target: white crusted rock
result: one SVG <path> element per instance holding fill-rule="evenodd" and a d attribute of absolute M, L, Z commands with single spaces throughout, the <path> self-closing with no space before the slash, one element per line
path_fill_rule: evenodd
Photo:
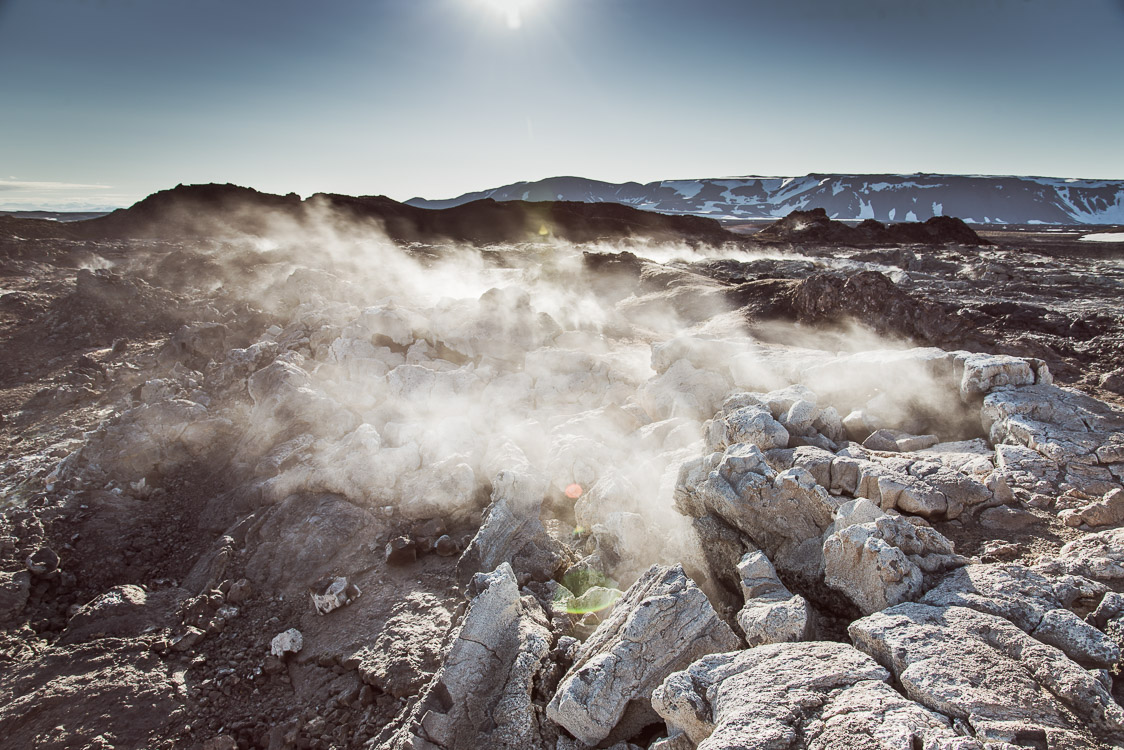
<path fill-rule="evenodd" d="M 809 616 L 807 603 L 802 596 L 792 594 L 779 579 L 773 565 L 763 553 L 759 551 L 746 554 L 739 563 L 738 568 L 745 604 L 737 616 L 737 620 L 743 631 L 746 642 L 752 647 L 764 644 L 803 640 L 808 633 Z"/>
<path fill-rule="evenodd" d="M 1098 747 L 1094 739 L 1124 738 L 1124 712 L 1097 676 L 1077 665 L 1056 648 L 1040 643 L 1003 618 L 962 607 L 939 607 L 909 602 L 866 617 L 851 624 L 849 632 L 855 644 L 893 672 L 908 697 L 933 710 L 966 722 L 978 739 L 990 742 L 1010 742 L 1030 731 L 1045 739 L 1048 747 Z"/>
<path fill-rule="evenodd" d="M 956 738 L 948 719 L 907 699 L 886 684 L 890 674 L 867 655 L 846 644 L 830 642 L 807 642 L 766 645 L 745 651 L 708 656 L 669 676 L 653 695 L 653 705 L 672 731 L 684 734 L 702 750 L 741 748 L 756 750 L 798 747 L 808 750 L 827 750 L 853 746 L 862 737 L 862 747 L 874 750 L 895 750 L 923 743 L 925 748 L 948 747 L 937 743 Z M 981 748 L 977 743 L 962 747 Z"/>

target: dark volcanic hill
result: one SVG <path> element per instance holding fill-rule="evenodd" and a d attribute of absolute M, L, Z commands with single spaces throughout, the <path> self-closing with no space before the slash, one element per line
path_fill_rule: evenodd
<path fill-rule="evenodd" d="M 622 205 L 569 202 L 534 203 L 518 201 L 500 202 L 488 199 L 439 210 L 414 207 L 383 196 L 350 196 L 320 193 L 303 200 L 295 194 L 280 196 L 232 185 L 184 185 L 153 194 L 133 205 L 102 217 L 61 226 L 55 222 L 1 217 L 4 234 L 26 237 L 73 239 L 179 239 L 222 236 L 231 234 L 264 236 L 292 225 L 292 221 L 302 225 L 341 220 L 379 223 L 391 239 L 407 242 L 453 241 L 486 244 L 555 238 L 575 242 L 637 238 L 718 244 L 738 239 L 712 219 L 690 216 L 667 216 Z"/>
<path fill-rule="evenodd" d="M 854 226 L 830 219 L 823 208 L 806 211 L 795 211 L 753 235 L 754 241 L 773 243 L 808 243 L 857 247 L 902 244 L 925 244 L 932 245 L 953 243 L 963 245 L 975 245 L 990 244 L 958 218 L 943 216 L 933 217 L 924 222 L 915 222 L 887 225 L 870 218 Z"/>
<path fill-rule="evenodd" d="M 916 222 L 939 216 L 957 216 L 972 224 L 1124 224 L 1124 180 L 1086 180 L 1033 177 L 928 174 L 896 175 L 811 174 L 801 177 L 740 177 L 616 184 L 576 177 L 556 177 L 534 182 L 522 182 L 444 200 L 412 199 L 406 203 L 425 208 L 446 208 L 485 198 L 498 200 L 612 202 L 667 214 L 691 214 L 723 219 L 755 220 L 783 217 L 795 210 L 824 209 L 830 218 L 841 220 L 873 219 L 885 222 Z"/>

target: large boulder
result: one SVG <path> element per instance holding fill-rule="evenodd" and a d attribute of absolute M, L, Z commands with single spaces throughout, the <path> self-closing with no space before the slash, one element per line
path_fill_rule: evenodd
<path fill-rule="evenodd" d="M 741 641 L 718 616 L 702 591 L 685 574 L 681 566 L 669 567 L 656 565 L 633 585 L 617 603 L 611 615 L 603 621 L 583 645 L 573 665 L 563 678 L 547 709 L 547 716 L 586 744 L 595 745 L 610 736 L 620 723 L 637 731 L 653 718 L 649 701 L 652 691 L 671 673 L 707 654 L 735 649 Z"/>
<path fill-rule="evenodd" d="M 682 466 L 676 492 L 676 506 L 682 512 L 697 519 L 711 514 L 745 535 L 754 547 L 762 550 L 781 569 L 807 580 L 817 580 L 822 572 L 821 534 L 831 524 L 837 503 L 809 472 L 798 467 L 776 473 L 756 444 L 733 444 L 723 452 Z"/>
<path fill-rule="evenodd" d="M 914 525 L 901 516 L 891 516 L 881 511 L 864 497 L 842 505 L 823 543 L 825 578 L 827 585 L 843 594 L 861 611 L 868 614 L 905 601 L 913 600 L 921 594 L 924 581 L 924 575 L 963 565 L 967 561 L 956 555 L 952 542 L 930 527 Z"/>
<path fill-rule="evenodd" d="M 766 645 L 738 652 L 711 655 L 698 660 L 686 670 L 671 674 L 653 694 L 653 705 L 666 722 L 672 735 L 683 734 L 700 750 L 798 748 L 805 750 L 829 750 L 840 747 L 885 750 L 916 747 L 935 748 L 981 748 L 977 743 L 951 745 L 956 735 L 948 719 L 900 695 L 887 683 L 891 675 L 867 655 L 846 644 L 830 642 L 807 642 Z"/>

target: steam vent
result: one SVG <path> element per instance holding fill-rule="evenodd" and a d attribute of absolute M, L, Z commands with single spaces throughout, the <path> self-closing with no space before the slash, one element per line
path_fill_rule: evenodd
<path fill-rule="evenodd" d="M 75 223 L 0 216 L 0 747 L 11 748 L 494 750 L 1070 750 L 1124 748 L 1124 272 L 1124 242 L 1083 242 L 1084 229 L 986 228 L 944 216 L 917 223 L 837 222 L 821 208 L 750 226 L 600 203 L 481 200 L 431 209 L 377 197 L 271 195 L 230 185 L 195 185 L 159 192 L 126 209 Z"/>

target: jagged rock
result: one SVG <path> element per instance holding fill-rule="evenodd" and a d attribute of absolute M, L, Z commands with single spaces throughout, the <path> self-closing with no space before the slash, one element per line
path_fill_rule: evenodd
<path fill-rule="evenodd" d="M 532 701 L 532 693 L 551 651 L 551 636 L 546 615 L 532 597 L 521 598 L 512 565 L 503 562 L 493 573 L 480 573 L 472 580 L 473 597 L 442 664 L 416 703 L 377 746 L 381 750 L 396 750 L 435 746 L 452 750 L 478 750 L 491 747 L 500 750 L 547 750 L 539 710 Z"/>
<path fill-rule="evenodd" d="M 502 471 L 494 481 L 490 505 L 485 512 L 483 524 L 457 563 L 457 579 L 463 583 L 468 581 L 475 573 L 494 569 L 502 563 L 509 562 L 522 583 L 532 579 L 542 581 L 550 579 L 569 561 L 566 550 L 562 544 L 550 536 L 540 520 L 541 505 L 546 491 L 546 482 L 535 475 L 512 471 Z"/>
<path fill-rule="evenodd" d="M 1000 387 L 1032 385 L 1036 382 L 1036 373 L 1026 360 L 1010 356 L 978 353 L 963 355 L 958 358 L 963 370 L 960 386 L 961 394 L 967 398 L 985 395 Z"/>
<path fill-rule="evenodd" d="M 650 712 L 649 699 L 652 691 L 667 675 L 706 654 L 738 648 L 739 639 L 717 615 L 704 594 L 685 574 L 681 566 L 669 567 L 656 565 L 632 586 L 618 602 L 610 615 L 582 646 L 578 658 L 563 678 L 547 709 L 547 716 L 583 742 L 595 745 L 610 736 L 619 724 L 644 726 L 644 716 Z"/>
<path fill-rule="evenodd" d="M 347 605 L 359 597 L 362 593 L 357 585 L 349 583 L 347 577 L 337 576 L 315 587 L 310 593 L 311 600 L 316 611 L 321 615 L 325 615 L 339 608 Z"/>
<path fill-rule="evenodd" d="M 721 454 L 714 454 L 701 466 L 686 464 L 681 470 L 676 490 L 677 506 L 682 512 L 697 518 L 710 514 L 744 534 L 756 548 L 763 550 L 777 567 L 812 580 L 818 579 L 822 570 L 821 535 L 832 520 L 836 503 L 824 487 L 817 485 L 813 476 L 799 467 L 777 473 L 769 466 L 762 451 L 756 445 L 736 444 L 729 447 Z M 699 482 L 698 477 L 707 464 L 715 467 Z"/>
<path fill-rule="evenodd" d="M 967 723 L 976 737 L 986 742 L 1014 742 L 1030 733 L 1044 739 L 1050 747 L 1096 748 L 1095 738 L 1121 737 L 1124 730 L 1124 711 L 1113 700 L 1104 684 L 1093 674 L 1068 659 L 1061 651 L 1036 641 L 1006 619 L 962 607 L 939 607 L 909 602 L 868 616 L 851 624 L 849 632 L 856 646 L 874 657 L 898 678 L 907 696 L 926 707 Z"/>
<path fill-rule="evenodd" d="M 446 534 L 437 538 L 434 543 L 434 550 L 439 556 L 446 557 L 450 557 L 456 555 L 460 551 L 455 539 Z"/>
<path fill-rule="evenodd" d="M 203 640 L 206 636 L 205 631 L 193 626 L 187 626 L 178 634 L 171 639 L 168 646 L 174 651 L 181 652 L 188 651 Z"/>
<path fill-rule="evenodd" d="M 400 536 L 390 540 L 387 544 L 385 550 L 385 560 L 388 565 L 401 566 L 415 562 L 417 555 L 417 545 L 414 540 L 406 536 Z"/>
<path fill-rule="evenodd" d="M 1075 527 L 1086 526 L 1090 527 L 1117 526 L 1124 522 L 1124 489 L 1117 488 L 1111 491 L 1100 500 L 1079 508 L 1060 511 L 1058 517 L 1068 526 Z"/>
<path fill-rule="evenodd" d="M 1118 395 L 1124 395 L 1124 367 L 1105 374 L 1099 381 L 1099 386 L 1102 388 Z"/>
<path fill-rule="evenodd" d="M 908 747 L 943 748 L 981 748 L 977 743 L 956 746 L 943 743 L 957 737 L 947 718 L 901 696 L 887 684 L 890 674 L 867 655 L 849 645 L 830 642 L 807 642 L 765 645 L 739 652 L 710 655 L 697 661 L 685 670 L 671 674 L 653 694 L 653 706 L 667 723 L 670 731 L 684 733 L 699 750 L 794 748 L 818 750 L 847 747 L 893 750 Z"/>
<path fill-rule="evenodd" d="M 778 578 L 774 566 L 761 551 L 746 554 L 739 563 L 738 570 L 745 604 L 737 616 L 737 620 L 743 631 L 746 642 L 751 647 L 764 644 L 804 640 L 810 623 L 807 603 L 802 596 L 792 594 Z"/>
<path fill-rule="evenodd" d="M 919 600 L 923 603 L 938 606 L 960 606 L 1004 618 L 1042 642 L 1055 646 L 1083 665 L 1097 667 L 1110 667 L 1120 659 L 1120 650 L 1108 637 L 1067 609 L 1058 597 L 1055 583 L 1042 574 L 1022 565 L 1013 563 L 970 565 L 952 572 Z"/>
<path fill-rule="evenodd" d="M 1095 399 L 1075 391 L 1051 385 L 1035 385 L 995 391 L 986 396 L 981 411 L 982 424 L 994 444 L 1007 443 L 1025 449 L 1013 451 L 997 445 L 1000 467 L 1012 475 L 1011 484 L 1034 484 L 1034 491 L 1048 493 L 1055 487 L 1062 491 L 1076 489 L 1086 494 L 1101 495 L 1121 487 L 1124 476 L 1112 469 L 1124 458 L 1124 414 Z"/>
<path fill-rule="evenodd" d="M 858 501 L 842 506 L 823 544 L 826 584 L 847 596 L 863 613 L 876 612 L 889 606 L 914 599 L 921 594 L 924 573 L 931 573 L 962 565 L 967 561 L 955 554 L 953 544 L 936 530 L 912 524 L 904 519 L 877 512 L 869 502 Z"/>
<path fill-rule="evenodd" d="M 1066 573 L 1106 582 L 1124 580 L 1124 527 L 1088 534 L 1064 545 L 1055 558 L 1039 567 L 1044 572 Z"/>
<path fill-rule="evenodd" d="M 279 658 L 283 658 L 290 653 L 299 653 L 303 648 L 303 636 L 301 632 L 293 627 L 276 635 L 271 642 L 271 655 Z"/>
<path fill-rule="evenodd" d="M 875 451 L 898 452 L 900 449 L 898 445 L 896 431 L 885 429 L 879 429 L 870 434 L 862 443 L 864 448 Z"/>
<path fill-rule="evenodd" d="M 732 445 L 741 443 L 755 445 L 763 451 L 787 447 L 790 437 L 789 433 L 782 424 L 775 419 L 766 407 L 758 405 L 746 405 L 719 414 L 706 425 L 708 447 L 715 451 L 720 451 Z"/>

